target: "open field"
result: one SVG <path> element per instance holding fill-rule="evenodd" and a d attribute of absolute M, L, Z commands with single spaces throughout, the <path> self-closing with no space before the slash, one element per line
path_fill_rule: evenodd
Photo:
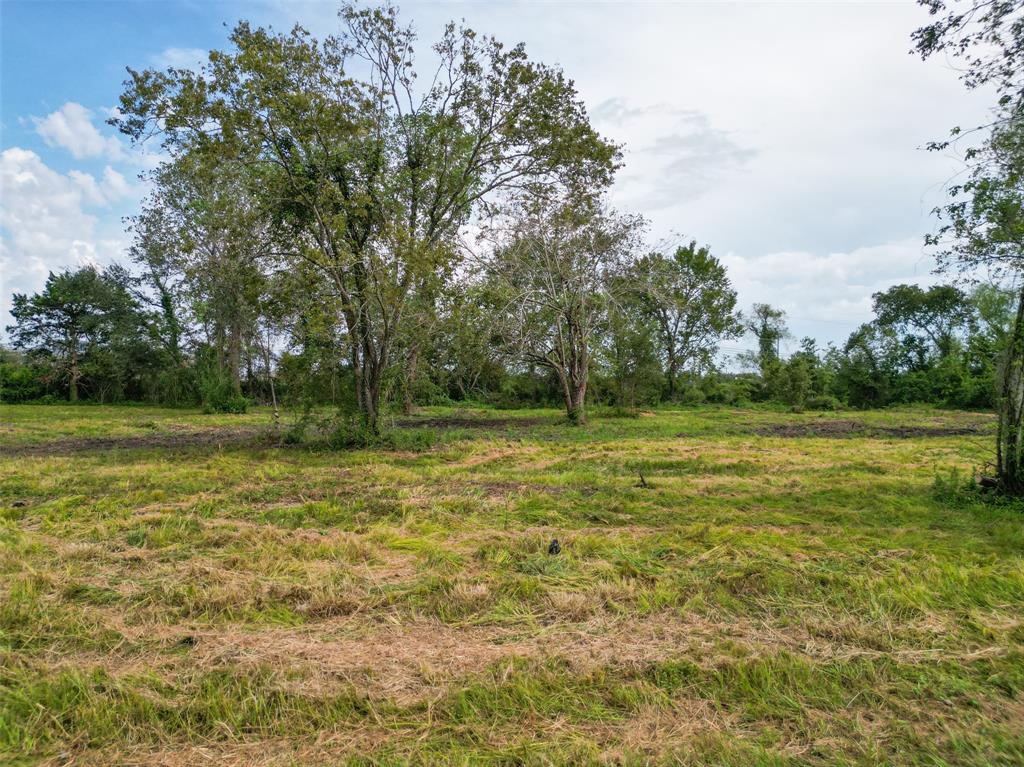
<path fill-rule="evenodd" d="M 556 411 L 425 411 L 400 427 L 396 449 L 333 451 L 278 445 L 266 436 L 268 415 L 214 416 L 145 407 L 0 407 L 0 761 L 61 764 L 735 764 L 1018 765 L 1024 763 L 1024 518 L 1019 507 L 978 503 L 935 485 L 955 467 L 965 474 L 988 458 L 993 421 L 985 415 L 925 410 L 816 414 L 708 408 L 596 420 L 581 429 L 562 425 Z M 562 541 L 561 555 L 546 553 L 552 537 Z"/>

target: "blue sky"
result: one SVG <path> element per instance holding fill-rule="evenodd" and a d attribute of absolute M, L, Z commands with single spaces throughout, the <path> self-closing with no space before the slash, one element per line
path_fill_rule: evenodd
<path fill-rule="evenodd" d="M 415 21 L 425 44 L 435 38 L 445 20 L 458 17 L 510 44 L 522 40 L 535 58 L 560 65 L 574 78 L 599 130 L 626 145 L 626 164 L 612 193 L 615 205 L 650 217 L 653 240 L 679 235 L 707 242 L 729 268 L 743 304 L 766 300 L 787 310 L 794 336 L 812 335 L 823 341 L 839 341 L 870 316 L 870 294 L 897 282 L 934 280 L 921 238 L 933 225 L 927 212 L 943 198 L 942 186 L 959 171 L 957 159 L 926 153 L 919 148 L 954 125 L 982 122 L 987 95 L 965 92 L 947 61 L 923 62 L 909 54 L 909 33 L 926 19 L 924 11 L 907 1 L 850 3 L 606 3 L 588 2 L 403 3 L 403 16 Z M 64 2 L 3 0 L 0 4 L 0 237 L 0 326 L 7 324 L 10 291 L 38 291 L 48 271 L 122 258 L 128 242 L 120 220 L 135 210 L 145 187 L 135 177 L 160 158 L 131 148 L 103 123 L 117 100 L 126 68 L 192 65 L 208 48 L 225 46 L 228 28 L 241 18 L 282 29 L 298 22 L 320 36 L 337 30 L 336 4 L 325 2 Z"/>

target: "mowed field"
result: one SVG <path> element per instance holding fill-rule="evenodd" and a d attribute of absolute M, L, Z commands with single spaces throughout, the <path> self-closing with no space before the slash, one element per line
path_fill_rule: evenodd
<path fill-rule="evenodd" d="M 928 410 L 819 414 L 716 408 L 663 411 L 634 418 L 595 417 L 586 427 L 569 427 L 557 412 L 430 409 L 397 424 L 390 448 L 339 451 L 276 444 L 266 410 L 239 417 L 134 407 L 6 406 L 0 414 L 0 763 L 186 765 L 459 764 L 1024 765 L 1024 514 L 1019 506 L 980 502 L 948 480 L 954 467 L 964 476 L 990 457 L 994 424 L 987 415 Z"/>

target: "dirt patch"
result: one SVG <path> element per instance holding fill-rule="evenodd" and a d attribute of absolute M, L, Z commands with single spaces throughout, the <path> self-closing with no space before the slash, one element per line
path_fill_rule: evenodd
<path fill-rule="evenodd" d="M 544 425 L 556 425 L 556 421 L 547 417 L 530 417 L 526 418 L 508 417 L 492 417 L 480 418 L 453 416 L 449 417 L 425 418 L 409 418 L 396 421 L 396 425 L 401 428 L 467 429 L 490 430 L 499 430 L 513 428 L 525 428 Z"/>
<path fill-rule="evenodd" d="M 749 432 L 759 436 L 791 438 L 889 438 L 904 439 L 945 437 L 988 434 L 992 432 L 992 426 L 986 423 L 934 426 L 885 426 L 869 424 L 853 420 L 834 419 L 799 423 L 780 423 L 767 425 L 755 428 Z"/>
<path fill-rule="evenodd" d="M 29 445 L 0 445 L 0 458 L 6 458 L 62 456 L 89 453 L 99 453 L 121 450 L 181 449 L 250 446 L 270 446 L 275 438 L 264 429 L 252 429 L 224 428 L 215 429 L 119 437 L 95 437 L 67 438 Z"/>

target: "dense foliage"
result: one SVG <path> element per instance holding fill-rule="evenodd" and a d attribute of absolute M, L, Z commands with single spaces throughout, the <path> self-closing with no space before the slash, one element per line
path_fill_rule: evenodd
<path fill-rule="evenodd" d="M 581 406 L 565 388 L 590 383 L 580 395 L 590 402 L 632 408 L 670 402 L 687 404 L 769 402 L 810 409 L 867 408 L 920 402 L 963 408 L 991 408 L 995 397 L 996 364 L 1008 338 L 1015 307 L 1013 293 L 985 283 L 966 293 L 953 286 L 898 285 L 874 296 L 875 319 L 854 331 L 843 345 L 821 348 L 808 337 L 791 354 L 780 353 L 781 341 L 789 336 L 783 312 L 763 304 L 743 313 L 728 310 L 735 302 L 725 271 L 706 250 L 685 246 L 671 256 L 649 253 L 626 269 L 588 265 L 589 283 L 564 280 L 550 291 L 534 260 L 551 254 L 535 242 L 516 242 L 516 249 L 531 248 L 524 273 L 507 251 L 492 274 L 446 291 L 433 307 L 430 327 L 419 327 L 417 370 L 389 370 L 385 407 L 472 401 L 507 407 L 542 404 Z M 15 347 L 0 358 L 0 397 L 7 402 L 81 398 L 98 401 L 139 400 L 169 404 L 201 404 L 218 411 L 244 410 L 246 401 L 270 402 L 272 397 L 292 407 L 327 405 L 357 413 L 353 367 L 335 351 L 346 342 L 328 316 L 330 302 L 309 306 L 282 319 L 270 302 L 235 333 L 225 333 L 208 314 L 213 311 L 201 294 L 179 304 L 172 323 L 162 311 L 159 293 L 138 290 L 138 281 L 119 268 L 101 272 L 88 268 L 51 276 L 40 295 L 15 297 L 16 324 L 9 328 Z M 724 300 L 718 330 L 699 334 L 666 331 L 661 295 L 635 276 L 636 265 L 658 263 L 679 272 L 672 281 L 692 279 L 695 252 L 703 266 L 713 261 L 712 298 L 673 299 L 673 311 L 684 317 L 694 299 L 702 302 L 694 314 L 706 323 L 709 301 Z M 741 323 L 760 350 L 729 360 L 719 353 L 719 341 L 739 335 Z M 587 331 L 572 338 L 560 331 L 560 324 Z M 169 324 L 177 328 L 177 344 L 166 345 Z"/>
<path fill-rule="evenodd" d="M 446 27 L 426 68 L 414 55 L 415 31 L 401 25 L 396 9 L 344 7 L 341 34 L 319 41 L 299 27 L 285 34 L 240 23 L 231 33 L 231 50 L 211 52 L 202 70 L 130 71 L 115 124 L 134 141 L 158 140 L 169 159 L 151 175 L 151 193 L 131 223 L 133 268 L 83 269 L 52 275 L 39 295 L 15 295 L 10 348 L 0 360 L 0 397 L 9 402 L 45 399 L 138 400 L 240 413 L 253 400 L 305 409 L 328 404 L 369 432 L 377 432 L 382 413 L 434 402 L 479 401 L 502 406 L 560 404 L 572 421 L 585 421 L 588 402 L 633 409 L 665 402 L 778 402 L 794 408 L 876 407 L 917 402 L 981 409 L 997 403 L 1001 361 L 1012 340 L 1014 297 L 992 284 L 978 284 L 968 293 L 953 285 L 898 285 L 874 296 L 875 317 L 837 347 L 806 338 L 794 346 L 782 309 L 761 303 L 741 313 L 727 271 L 708 246 L 692 242 L 664 252 L 644 245 L 645 220 L 610 209 L 606 194 L 621 160 L 618 146 L 595 132 L 571 82 L 560 70 L 531 60 L 522 45 L 511 48 L 456 24 Z M 971 64 L 1006 94 L 990 139 L 972 154 L 976 170 L 943 211 L 943 228 L 930 239 L 944 261 L 1016 266 L 1020 251 L 1020 123 L 1012 68 L 988 58 Z M 973 29 L 991 44 L 1020 31 L 1014 14 L 949 18 L 915 37 L 922 54 L 946 49 L 951 29 Z M 757 350 L 727 360 L 721 343 L 745 336 Z"/>

